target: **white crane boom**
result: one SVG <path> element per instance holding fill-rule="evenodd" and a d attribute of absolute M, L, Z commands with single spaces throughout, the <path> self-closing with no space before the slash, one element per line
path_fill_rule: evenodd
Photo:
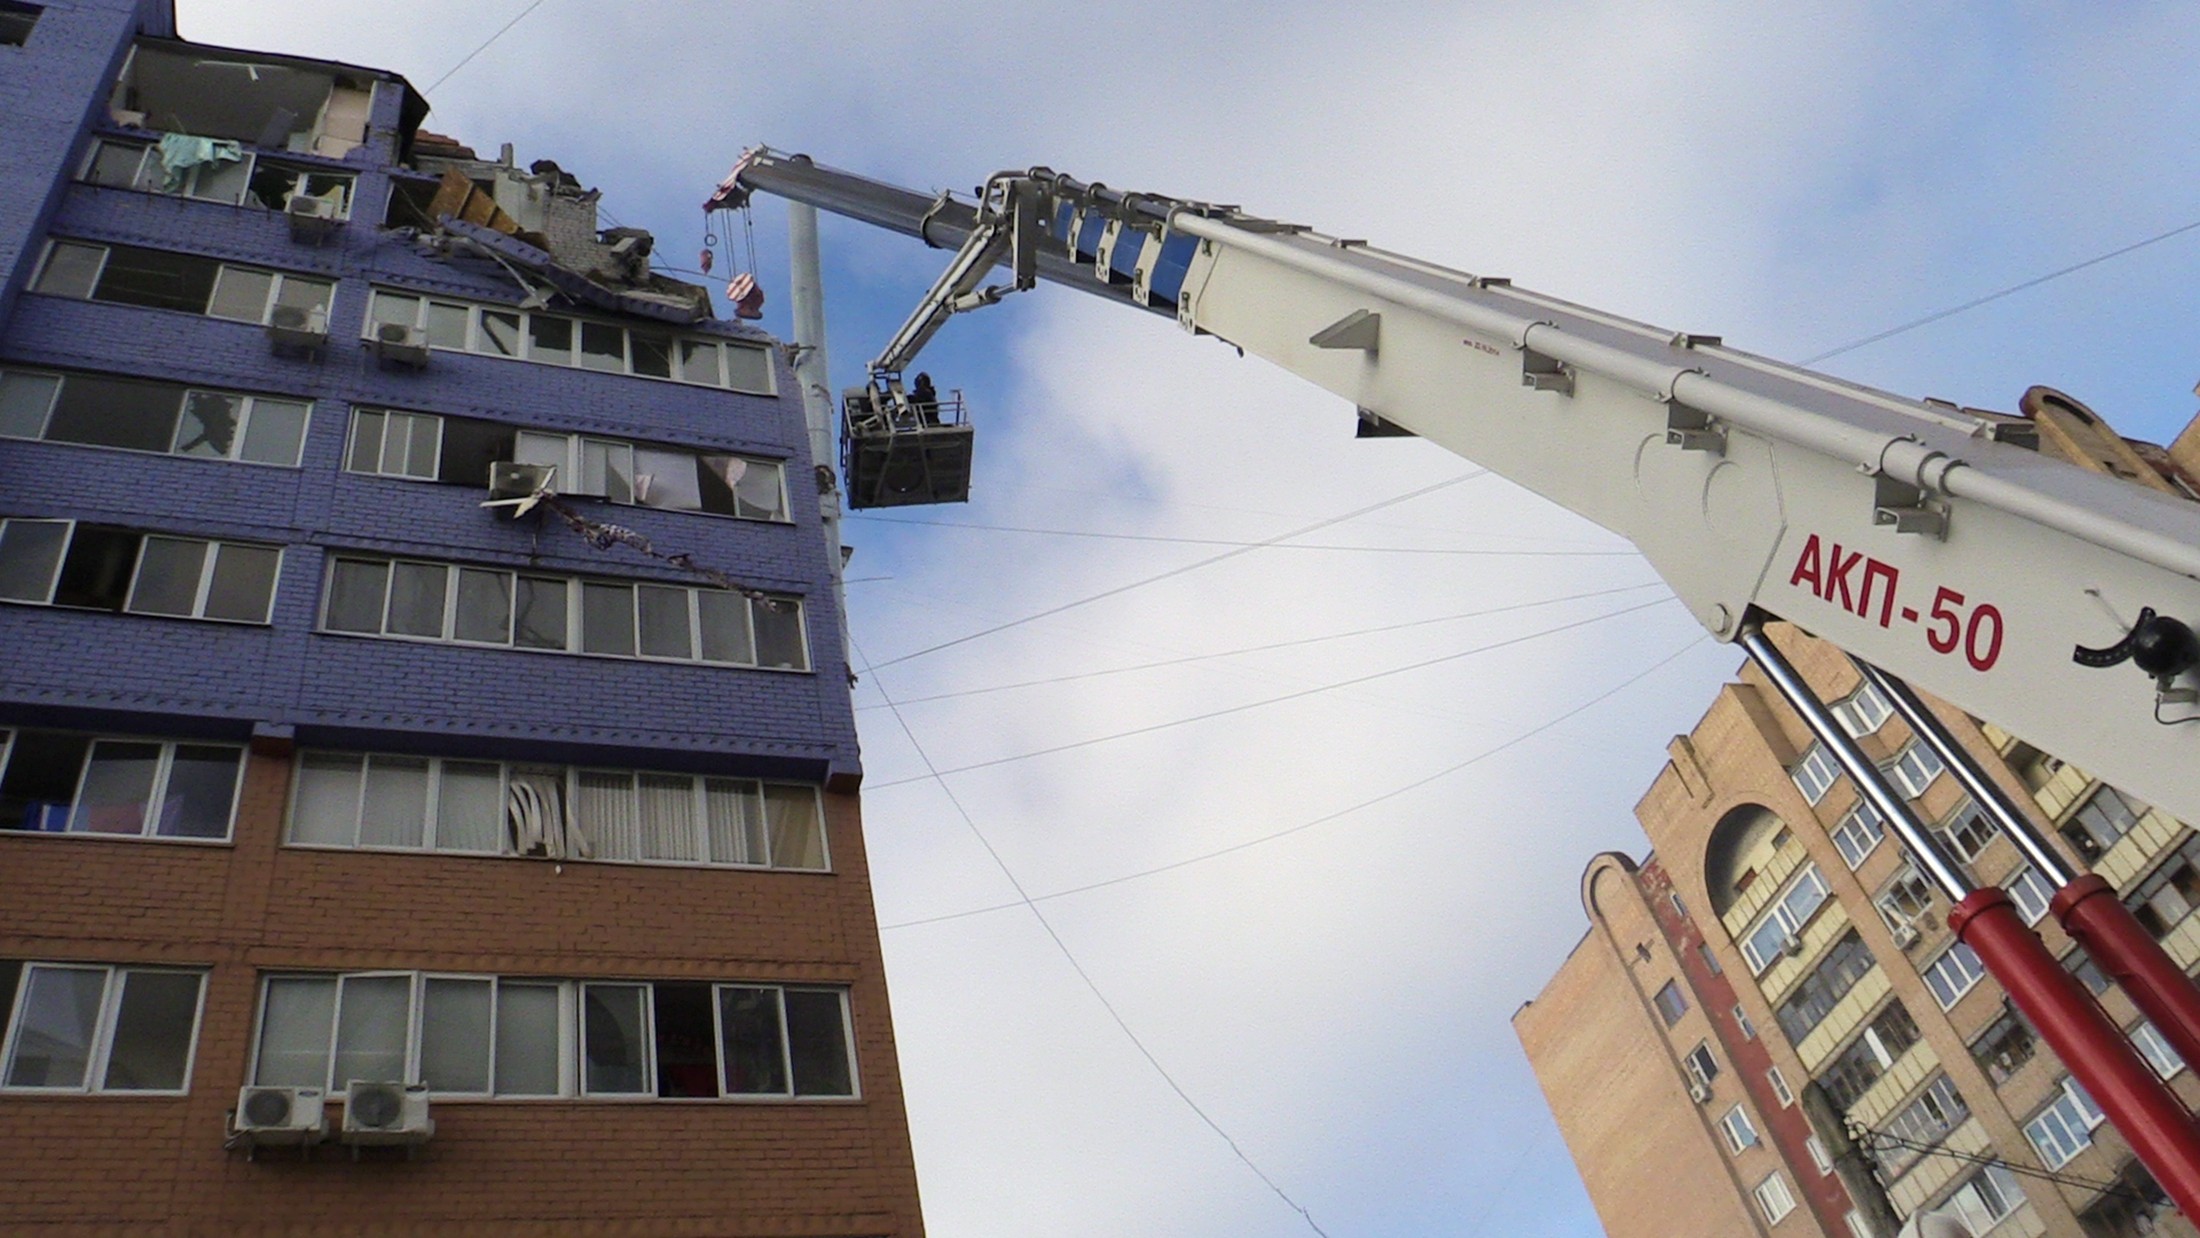
<path fill-rule="evenodd" d="M 1015 264 L 1018 285 L 1044 278 L 1153 310 L 1272 362 L 1354 403 L 1369 428 L 1419 435 L 1631 540 L 1710 632 L 1732 640 L 1747 616 L 1783 618 L 2183 818 L 2200 821 L 2200 725 L 2177 724 L 2200 715 L 2187 621 L 2200 621 L 2200 505 L 2090 472 L 1995 437 L 2007 422 L 1889 394 L 1723 346 L 1714 338 L 1657 329 L 1509 285 L 1214 205 L 1117 192 L 1038 169 L 994 177 L 976 204 L 915 193 L 759 149 L 745 156 L 711 203 L 724 206 L 757 189 L 952 247 L 968 242 Z M 2139 631 L 2147 673 L 2081 664 L 2074 650 L 2122 643 Z"/>

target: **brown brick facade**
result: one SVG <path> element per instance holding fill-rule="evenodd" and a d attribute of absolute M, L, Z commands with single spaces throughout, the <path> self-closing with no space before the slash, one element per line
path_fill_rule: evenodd
<path fill-rule="evenodd" d="M 0 1233 L 321 1234 L 325 1233 L 918 1236 L 922 1225 L 855 795 L 824 795 L 830 874 L 294 848 L 281 843 L 293 763 L 279 754 L 250 757 L 231 843 L 195 844 L 0 833 L 0 958 L 184 965 L 210 970 L 187 1096 L 0 1094 Z M 859 1101 L 436 1100 L 436 1134 L 409 1159 L 378 1149 L 355 1162 L 347 1148 L 224 1150 L 226 1122 L 248 1068 L 263 972 L 379 968 L 579 979 L 755 980 L 850 985 Z"/>

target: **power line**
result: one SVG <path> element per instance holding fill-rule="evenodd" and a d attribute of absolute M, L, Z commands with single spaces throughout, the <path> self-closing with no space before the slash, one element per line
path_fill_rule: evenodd
<path fill-rule="evenodd" d="M 850 518 L 873 524 L 891 524 L 1092 539 L 1171 544 L 1343 552 L 1467 556 L 1532 557 L 1640 557 L 1638 550 L 1572 550 L 1478 549 L 1280 544 L 1273 541 L 1253 542 L 1098 531 L 1041 528 L 859 515 Z"/>
<path fill-rule="evenodd" d="M 1615 611 L 1402 666 L 1177 719 L 948 769 L 939 773 L 958 774 L 1036 758 L 1169 729 L 1311 696 L 1421 669 L 1570 630 L 1653 607 L 1672 599 L 1669 595 Z M 866 790 L 881 790 L 928 780 L 920 775 L 868 784 Z"/>
<path fill-rule="evenodd" d="M 1924 1156 L 1939 1156 L 1965 1163 L 2000 1167 L 2014 1174 L 2038 1178 L 2057 1185 L 2066 1185 L 2094 1191 L 2100 1194 L 2153 1205 L 2160 1202 L 2130 1189 L 2120 1181 L 2103 1182 L 2075 1175 L 2022 1164 L 1988 1153 L 1972 1153 L 1950 1148 L 1941 1143 L 1926 1143 L 1872 1128 L 1864 1128 L 1861 1133 L 1873 1149 L 1883 1146 L 1915 1151 Z"/>
<path fill-rule="evenodd" d="M 1567 602 L 1664 586 L 1662 582 L 1651 582 L 1440 616 L 1223 651 L 1189 655 L 1146 663 L 901 699 L 899 704 L 905 706 L 1163 668 L 1372 635 Z M 856 712 L 883 708 L 882 704 L 855 705 Z"/>
<path fill-rule="evenodd" d="M 1058 605 L 880 662 L 872 669 L 881 669 L 947 649 L 1212 565 L 1272 544 L 1300 536 L 1488 474 L 1487 469 L 1477 469 L 1469 473 L 1292 530 L 1265 541 L 1242 546 L 1202 560 Z"/>
<path fill-rule="evenodd" d="M 975 837 L 1064 958 L 1120 1030 L 1165 1083 L 1192 1112 L 1228 1146 L 1233 1155 L 1290 1208 L 1299 1214 L 1316 1235 L 1329 1238 L 1307 1208 L 1299 1203 L 1251 1159 L 1233 1137 L 1189 1095 L 1140 1038 L 1066 945 L 1065 941 L 1038 906 L 937 770 L 902 714 L 895 708 L 894 719 L 971 833 Z M 877 669 L 857 646 L 857 655 L 864 658 L 866 673 L 874 676 Z M 891 709 L 894 703 L 881 684 L 880 690 Z"/>
<path fill-rule="evenodd" d="M 1134 881 L 1209 861 L 1298 834 L 1407 794 L 1481 762 L 1561 724 L 1629 688 L 1710 638 L 1701 634 L 1643 670 L 1540 725 L 1452 765 L 1371 798 L 1293 826 L 1173 862 L 1030 898 L 1032 902 L 1050 901 Z M 1007 903 L 882 925 L 881 931 L 918 927 L 1020 907 L 1023 903 Z"/>
<path fill-rule="evenodd" d="M 436 80 L 420 92 L 424 95 L 434 90 L 454 75 L 541 5 L 544 0 L 535 0 Z"/>
<path fill-rule="evenodd" d="M 2136 242 L 1928 315 L 1806 358 L 1797 364 L 1801 366 L 1810 366 L 1842 354 L 1953 316 L 2147 247 L 2200 227 L 2200 220 L 2195 220 Z"/>

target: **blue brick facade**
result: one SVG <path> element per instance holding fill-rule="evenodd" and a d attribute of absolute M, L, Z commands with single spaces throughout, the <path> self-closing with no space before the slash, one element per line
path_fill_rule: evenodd
<path fill-rule="evenodd" d="M 510 275 L 484 260 L 427 257 L 403 231 L 381 228 L 410 95 L 401 80 L 378 74 L 368 141 L 343 160 L 322 161 L 357 175 L 350 222 L 320 244 L 295 240 L 280 213 L 75 182 L 94 138 L 111 131 L 105 96 L 136 34 L 164 35 L 165 5 L 91 0 L 46 11 L 27 46 L 0 51 L 0 271 L 0 364 L 152 377 L 313 401 L 301 466 L 294 469 L 0 438 L 0 517 L 65 518 L 188 535 L 279 543 L 286 547 L 271 623 L 263 627 L 0 603 L 0 722 L 186 736 L 282 736 L 312 746 L 720 772 L 850 785 L 860 771 L 841 634 L 798 389 L 779 349 L 772 348 L 777 398 L 438 350 L 420 371 L 382 366 L 361 340 L 370 289 L 378 284 L 512 306 L 521 296 Z M 570 500 L 573 506 L 754 586 L 804 598 L 812 671 L 792 672 L 409 642 L 324 633 L 318 622 L 331 551 L 350 550 L 603 578 L 703 583 L 624 547 L 593 550 L 552 515 L 509 520 L 481 510 L 478 489 L 355 474 L 341 467 L 354 404 L 460 415 L 545 431 L 576 432 L 784 460 L 791 524 Z M 47 241 L 54 236 L 194 253 L 337 280 L 327 347 L 318 358 L 273 355 L 265 328 L 182 312 L 71 300 L 25 291 Z M 732 322 L 705 322 L 685 330 L 751 340 L 762 335 Z"/>

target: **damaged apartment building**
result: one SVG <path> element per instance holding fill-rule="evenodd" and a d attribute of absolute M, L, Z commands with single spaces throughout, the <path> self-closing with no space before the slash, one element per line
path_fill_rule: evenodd
<path fill-rule="evenodd" d="M 859 764 L 842 629 L 800 398 L 781 349 L 699 288 L 652 272 L 647 232 L 597 228 L 596 192 L 553 163 L 490 159 L 421 129 L 428 103 L 389 71 L 181 41 L 169 0 L 0 4 L 0 476 L 0 1164 L 0 1226 L 12 1232 L 360 1232 L 917 1235 L 922 1226 L 858 813 Z"/>

